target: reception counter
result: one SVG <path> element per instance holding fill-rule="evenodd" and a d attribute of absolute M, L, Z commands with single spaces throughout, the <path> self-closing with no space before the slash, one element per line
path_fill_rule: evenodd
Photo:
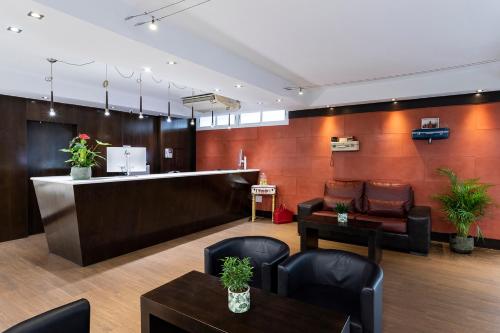
<path fill-rule="evenodd" d="M 93 178 L 89 180 L 74 181 L 69 177 L 32 177 L 50 252 L 84 266 L 191 233 L 242 218 L 250 214 L 250 187 L 257 183 L 259 170 L 253 169 L 177 173 Z"/>

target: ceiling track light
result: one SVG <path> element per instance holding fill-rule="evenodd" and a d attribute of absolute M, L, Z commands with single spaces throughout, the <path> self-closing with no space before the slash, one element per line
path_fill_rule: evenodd
<path fill-rule="evenodd" d="M 49 116 L 52 117 L 56 116 L 56 113 L 54 107 L 54 102 L 53 83 L 53 66 L 57 61 L 56 59 L 52 58 L 48 58 L 47 60 L 50 64 L 50 77 L 46 78 L 46 80 L 50 82 L 50 90 L 51 88 L 50 95 L 50 101 Z"/>
<path fill-rule="evenodd" d="M 33 11 L 30 11 L 27 15 L 30 17 L 32 17 L 40 20 L 44 18 L 44 15 Z"/>
<path fill-rule="evenodd" d="M 9 31 L 17 33 L 21 33 L 23 30 L 20 28 L 13 26 L 8 26 L 7 29 Z"/>
<path fill-rule="evenodd" d="M 106 72 L 105 79 L 103 82 L 103 86 L 105 89 L 105 104 L 104 115 L 107 116 L 105 117 L 110 116 L 109 105 L 109 99 L 108 88 L 109 84 L 108 77 L 108 68 L 106 63 L 106 67 L 105 74 Z"/>
<path fill-rule="evenodd" d="M 149 29 L 153 31 L 154 31 L 158 30 L 158 26 L 157 24 L 154 16 L 152 16 L 152 19 L 150 23 L 149 24 Z"/>
<path fill-rule="evenodd" d="M 170 91 L 170 84 L 169 82 L 168 89 L 168 107 L 167 118 L 167 122 L 171 123 L 172 122 L 171 115 L 171 108 Z"/>
<path fill-rule="evenodd" d="M 142 90 L 142 74 L 140 74 L 139 77 L 138 82 L 139 80 L 139 91 L 140 95 L 139 102 L 139 114 L 138 118 L 141 119 L 143 119 L 144 118 L 143 113 L 143 107 Z"/>

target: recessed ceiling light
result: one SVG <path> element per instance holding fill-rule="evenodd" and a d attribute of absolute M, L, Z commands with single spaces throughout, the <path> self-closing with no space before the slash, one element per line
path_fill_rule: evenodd
<path fill-rule="evenodd" d="M 244 86 L 241 84 L 235 84 L 235 87 L 237 88 L 241 88 Z"/>
<path fill-rule="evenodd" d="M 111 109 L 115 109 L 115 106 L 111 106 Z"/>
<path fill-rule="evenodd" d="M 17 33 L 21 33 L 22 31 L 22 29 L 17 27 L 11 26 L 10 26 L 6 28 L 8 29 L 6 30 Z"/>
<path fill-rule="evenodd" d="M 263 103 L 264 102 L 261 101 L 257 102 L 257 104 L 262 105 Z"/>
<path fill-rule="evenodd" d="M 278 103 L 282 102 L 282 100 L 278 98 L 279 99 L 276 99 L 277 104 Z"/>
<path fill-rule="evenodd" d="M 173 65 L 177 64 L 177 62 L 172 60 L 170 60 L 168 61 L 167 62 L 168 65 Z"/>
<path fill-rule="evenodd" d="M 215 88 L 214 91 L 217 92 L 221 92 L 221 89 L 217 88 Z"/>
<path fill-rule="evenodd" d="M 392 98 L 391 100 L 392 102 L 396 102 L 398 100 L 396 98 Z"/>
<path fill-rule="evenodd" d="M 40 20 L 44 18 L 44 15 L 33 11 L 30 11 L 27 15 L 29 16 Z"/>
<path fill-rule="evenodd" d="M 48 100 L 48 96 L 42 96 L 43 101 L 44 100 Z"/>
<path fill-rule="evenodd" d="M 484 92 L 484 90 L 483 89 L 479 89 L 475 91 L 478 93 L 478 94 Z"/>
<path fill-rule="evenodd" d="M 144 71 L 149 73 L 150 71 L 151 73 L 151 68 L 149 67 L 143 67 Z"/>

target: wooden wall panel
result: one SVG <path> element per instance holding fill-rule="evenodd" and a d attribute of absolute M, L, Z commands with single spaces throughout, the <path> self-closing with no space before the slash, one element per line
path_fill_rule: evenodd
<path fill-rule="evenodd" d="M 185 171 L 194 170 L 195 153 L 194 149 L 196 133 L 192 127 L 176 125 L 175 131 L 161 129 L 161 117 L 147 116 L 139 121 L 137 114 L 132 114 L 121 112 L 111 112 L 111 116 L 105 117 L 102 109 L 66 104 L 56 103 L 55 107 L 57 114 L 55 118 L 48 115 L 49 103 L 44 101 L 34 101 L 27 99 L 0 95 L 0 236 L 0 241 L 23 237 L 27 235 L 27 197 L 28 193 L 27 154 L 26 148 L 27 140 L 27 121 L 40 121 L 75 125 L 78 133 L 87 133 L 92 137 L 108 142 L 115 146 L 129 145 L 146 147 L 148 151 L 148 160 L 153 174 L 161 171 L 180 170 Z M 162 164 L 163 160 L 160 146 L 164 143 L 168 143 L 173 140 L 182 153 L 176 155 L 175 161 L 175 168 Z M 93 176 L 106 176 L 106 162 L 102 161 L 100 168 L 93 168 Z M 174 124 L 188 123 L 185 119 L 175 119 Z"/>
<path fill-rule="evenodd" d="M 170 123 L 163 117 L 160 124 L 160 146 L 161 172 L 178 171 L 196 171 L 196 127 L 189 125 L 189 119 L 175 119 Z M 164 159 L 164 148 L 173 148 L 173 159 Z"/>

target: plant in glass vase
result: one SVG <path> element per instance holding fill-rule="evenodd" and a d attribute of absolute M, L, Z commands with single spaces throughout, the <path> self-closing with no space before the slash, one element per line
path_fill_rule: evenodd
<path fill-rule="evenodd" d="M 253 268 L 248 257 L 241 259 L 234 257 L 227 257 L 222 259 L 223 265 L 220 280 L 223 285 L 228 291 L 228 306 L 230 310 L 235 313 L 242 313 L 248 311 L 250 307 L 250 288 L 248 284 L 253 276 Z"/>
<path fill-rule="evenodd" d="M 474 247 L 474 241 L 473 237 L 469 236 L 470 228 L 475 225 L 477 237 L 482 237 L 482 233 L 478 223 L 479 219 L 484 216 L 486 208 L 493 202 L 488 193 L 489 188 L 493 185 L 478 182 L 480 179 L 470 179 L 460 180 L 452 169 L 445 168 L 439 168 L 438 173 L 448 178 L 450 182 L 450 188 L 448 193 L 435 195 L 434 198 L 441 203 L 443 212 L 448 220 L 456 228 L 456 235 L 450 236 L 450 246 L 452 250 L 458 253 L 471 253 Z"/>
<path fill-rule="evenodd" d="M 97 159 L 99 158 L 105 161 L 105 159 L 98 150 L 99 147 L 104 146 L 108 146 L 111 144 L 95 140 L 95 146 L 89 147 L 88 142 L 90 139 L 89 135 L 85 134 L 80 134 L 70 141 L 68 148 L 60 149 L 60 151 L 70 154 L 70 158 L 66 162 L 71 165 L 71 177 L 75 180 L 83 180 L 91 178 L 91 168 L 94 166 L 99 166 Z"/>
<path fill-rule="evenodd" d="M 335 210 L 337 214 L 337 218 L 338 222 L 343 223 L 347 223 L 348 219 L 348 212 L 349 208 L 346 204 L 342 203 L 337 203 L 335 207 Z"/>

